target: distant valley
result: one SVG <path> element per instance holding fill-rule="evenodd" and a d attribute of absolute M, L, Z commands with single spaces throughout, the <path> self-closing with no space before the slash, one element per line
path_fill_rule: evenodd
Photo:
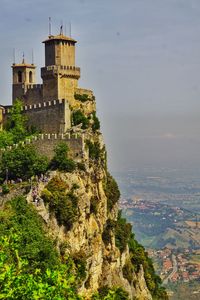
<path fill-rule="evenodd" d="M 184 299 L 187 293 L 187 299 L 200 299 L 200 291 L 198 288 L 200 280 L 200 176 L 199 170 L 188 170 L 146 168 L 141 170 L 137 169 L 124 173 L 118 173 L 116 174 L 122 193 L 120 206 L 124 214 L 132 225 L 137 238 L 147 249 L 154 262 L 154 266 L 162 278 L 170 293 L 172 300 Z"/>

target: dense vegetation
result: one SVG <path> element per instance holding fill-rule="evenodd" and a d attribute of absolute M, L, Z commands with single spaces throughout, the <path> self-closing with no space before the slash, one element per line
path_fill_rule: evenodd
<path fill-rule="evenodd" d="M 12 149 L 3 152 L 0 161 L 0 182 L 4 182 L 5 179 L 14 180 L 18 179 L 27 180 L 33 176 L 43 174 L 49 169 L 57 169 L 61 171 L 72 172 L 76 169 L 76 167 L 80 168 L 84 171 L 84 164 L 76 166 L 76 163 L 72 159 L 68 158 L 69 149 L 66 143 L 61 143 L 56 146 L 55 150 L 55 154 L 51 162 L 44 156 L 39 154 L 36 150 L 33 145 L 20 145 L 16 148 L 13 147 Z"/>
<path fill-rule="evenodd" d="M 78 110 L 74 111 L 72 115 L 72 119 L 73 125 L 76 125 L 74 126 L 81 124 L 82 124 L 81 128 L 83 129 L 87 129 L 89 125 L 89 119 L 85 116 L 81 110 Z"/>
<path fill-rule="evenodd" d="M 27 118 L 23 115 L 21 113 L 22 102 L 18 99 L 17 99 L 14 104 L 10 110 L 10 113 L 7 120 L 6 125 L 4 130 L 0 132 L 0 148 L 4 148 L 4 147 L 18 143 L 20 141 L 22 141 L 27 137 L 31 136 L 35 131 L 33 128 L 28 128 L 27 123 Z"/>
<path fill-rule="evenodd" d="M 54 246 L 52 241 L 46 237 L 41 220 L 32 206 L 28 205 L 24 198 L 18 197 L 7 204 L 0 213 L 0 228 L 0 299 L 69 299 L 78 299 L 76 288 L 76 268 L 72 259 L 65 257 L 62 262 Z"/>
<path fill-rule="evenodd" d="M 96 160 L 100 159 L 101 155 L 102 151 L 101 153 L 100 144 L 98 142 L 94 142 L 94 144 L 92 141 L 88 140 L 87 139 L 86 144 L 87 145 L 89 152 L 89 158 L 95 160 Z"/>
<path fill-rule="evenodd" d="M 24 146 L 22 145 L 15 148 L 11 150 L 3 152 L 2 155 L 0 162 L 0 182 L 4 181 L 7 177 L 11 180 L 16 180 L 14 179 L 20 178 L 24 180 L 26 180 L 32 176 L 34 175 L 38 175 L 42 173 L 44 174 L 47 170 L 48 166 L 48 160 L 45 156 L 39 155 L 35 149 L 32 145 L 28 145 Z"/>
<path fill-rule="evenodd" d="M 73 187 L 69 192 L 67 189 L 66 183 L 59 178 L 58 177 L 54 177 L 48 184 L 44 190 L 43 189 L 42 197 L 44 200 L 45 204 L 49 204 L 49 209 L 51 213 L 54 213 L 59 225 L 63 225 L 68 229 L 70 229 L 73 224 L 77 219 L 78 213 L 77 202 L 78 204 L 78 199 L 74 192 L 74 190 L 77 188 Z"/>
<path fill-rule="evenodd" d="M 96 117 L 96 113 L 95 111 L 92 115 L 93 119 L 92 129 L 94 133 L 95 131 L 100 129 L 100 122 L 97 116 Z"/>
<path fill-rule="evenodd" d="M 118 201 L 120 197 L 120 192 L 117 184 L 114 178 L 108 173 L 107 174 L 106 179 L 104 183 L 104 189 L 107 199 L 107 204 L 108 212 L 110 212 L 113 207 Z"/>
<path fill-rule="evenodd" d="M 68 158 L 68 156 L 69 148 L 67 144 L 63 142 L 64 143 L 60 142 L 55 148 L 55 154 L 51 162 L 51 166 L 53 169 L 57 169 L 61 171 L 72 172 L 75 170 L 76 166 L 75 162 L 72 159 Z"/>
<path fill-rule="evenodd" d="M 75 99 L 80 101 L 83 102 L 90 101 L 94 101 L 95 99 L 95 97 L 93 96 L 91 97 L 87 94 L 79 94 L 75 93 L 74 96 Z"/>
<path fill-rule="evenodd" d="M 17 197 L 5 205 L 0 211 L 0 299 L 18 300 L 57 299 L 63 300 L 66 299 L 75 300 L 82 299 L 77 293 L 77 287 L 86 275 L 85 270 L 85 263 L 84 256 L 79 253 L 71 257 L 64 255 L 59 255 L 54 246 L 54 242 L 47 237 L 41 219 L 32 205 L 27 204 L 26 200 L 22 197 Z M 107 288 L 94 295 L 94 300 L 124 300 L 128 299 L 127 294 L 121 289 L 114 288 L 113 290 Z"/>
<path fill-rule="evenodd" d="M 0 299 L 80 299 L 77 293 L 77 289 L 86 277 L 86 253 L 76 253 L 69 257 L 65 256 L 64 245 L 60 249 L 60 254 L 55 249 L 54 242 L 47 237 L 41 220 L 33 206 L 29 205 L 23 197 L 18 197 L 5 204 L 0 211 Z M 61 143 L 55 149 L 55 155 L 50 164 L 46 157 L 39 155 L 32 145 L 19 146 L 3 153 L 0 162 L 0 181 L 20 178 L 26 180 L 35 175 L 44 174 L 48 168 L 57 169 L 61 171 L 71 172 L 75 170 L 76 164 L 68 157 L 69 149 L 65 143 Z M 122 253 L 129 244 L 130 258 L 126 263 L 123 272 L 124 276 L 129 282 L 133 282 L 133 271 L 138 272 L 142 264 L 145 277 L 149 289 L 155 299 L 167 299 L 166 292 L 162 289 L 160 279 L 155 273 L 152 262 L 148 257 L 144 249 L 135 239 L 130 224 L 119 214 L 117 221 L 108 220 L 102 236 L 105 244 L 109 244 L 111 240 L 111 232 L 115 232 L 115 243 Z M 77 185 L 73 185 L 71 189 L 59 177 L 54 177 L 43 190 L 42 197 L 49 210 L 56 218 L 59 225 L 64 225 L 68 231 L 78 217 L 78 198 L 76 194 Z M 21 141 L 31 134 L 27 129 L 26 120 L 21 114 L 21 102 L 17 100 L 12 110 L 6 126 L 6 130 L 0 133 L 0 148 Z M 104 189 L 107 199 L 108 213 L 119 200 L 120 194 L 117 184 L 109 173 L 104 183 Z M 115 287 L 111 290 L 107 287 L 103 287 L 93 296 L 93 300 L 123 300 L 128 299 L 127 293 L 120 288 Z M 87 144 L 90 159 L 98 161 L 102 156 L 102 151 L 98 142 L 92 142 L 88 140 Z M 89 119 L 85 117 L 81 111 L 77 111 L 72 114 L 75 126 L 81 123 L 84 130 L 89 124 Z M 98 197 L 91 197 L 90 213 L 98 214 Z M 92 128 L 95 132 L 100 126 L 95 113 L 93 115 L 93 123 Z M 3 193 L 9 192 L 6 186 L 2 186 Z M 79 165 L 80 169 L 84 170 L 84 165 Z"/>

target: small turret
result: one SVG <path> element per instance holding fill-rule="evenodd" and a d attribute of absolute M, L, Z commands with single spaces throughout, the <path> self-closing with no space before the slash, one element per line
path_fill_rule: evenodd
<path fill-rule="evenodd" d="M 26 93 L 28 86 L 35 84 L 36 80 L 35 79 L 35 75 L 36 67 L 33 63 L 31 64 L 26 63 L 25 61 L 24 54 L 23 56 L 22 63 L 18 64 L 13 63 L 12 67 L 13 79 L 13 92 L 12 99 L 14 104 L 15 99 L 18 98 L 22 99 L 23 97 Z"/>

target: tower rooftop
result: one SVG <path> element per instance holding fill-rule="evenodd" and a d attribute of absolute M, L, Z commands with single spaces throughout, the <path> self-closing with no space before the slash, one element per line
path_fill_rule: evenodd
<path fill-rule="evenodd" d="M 70 37 L 66 36 L 62 34 L 61 34 L 54 36 L 55 35 L 51 35 L 47 38 L 49 39 L 44 40 L 43 43 L 47 43 L 53 41 L 53 40 L 62 41 L 69 41 L 73 43 L 76 43 L 77 41 Z"/>
<path fill-rule="evenodd" d="M 29 64 L 24 62 L 25 63 L 18 63 L 20 64 L 13 63 L 12 68 L 17 68 L 17 67 L 21 68 L 22 67 L 31 68 L 35 68 L 37 67 L 33 64 Z"/>

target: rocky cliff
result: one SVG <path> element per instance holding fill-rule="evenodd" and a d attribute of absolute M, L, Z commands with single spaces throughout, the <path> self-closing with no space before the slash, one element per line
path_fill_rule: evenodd
<path fill-rule="evenodd" d="M 71 108 L 72 126 L 66 134 L 79 136 L 81 140 L 80 147 L 69 148 L 71 144 L 61 134 L 61 141 L 56 135 L 54 140 L 55 152 L 51 148 L 52 155 L 47 158 L 39 157 L 37 153 L 41 152 L 37 146 L 37 137 L 33 141 L 34 151 L 30 145 L 23 144 L 4 149 L 1 160 L 2 178 L 7 181 L 8 173 L 3 170 L 9 170 L 9 176 L 17 180 L 18 184 L 13 189 L 12 179 L 10 183 L 11 191 L 4 186 L 4 192 L 2 187 L 2 195 L 0 205 L 4 206 L 5 202 L 21 194 L 25 195 L 27 202 L 34 205 L 38 213 L 42 218 L 47 234 L 51 236 L 61 257 L 71 257 L 78 266 L 79 273 L 78 292 L 89 300 L 95 292 L 115 287 L 125 290 L 128 294 L 130 299 L 149 300 L 167 299 L 166 293 L 161 286 L 160 278 L 155 274 L 152 263 L 144 249 L 135 239 L 131 227 L 122 216 L 118 208 L 120 194 L 117 184 L 107 169 L 107 162 L 106 149 L 100 129 L 100 124 L 96 115 L 95 100 L 94 96 L 90 97 L 76 94 L 75 106 Z M 47 157 L 49 150 L 47 146 L 43 149 Z M 30 180 L 30 174 L 35 174 L 34 181 Z M 47 174 L 38 177 L 42 172 L 47 170 Z M 46 144 L 51 141 L 47 136 Z M 19 180 L 19 176 L 25 180 Z"/>
<path fill-rule="evenodd" d="M 86 274 L 79 289 L 80 293 L 88 297 L 100 288 L 107 286 L 112 287 L 121 287 L 129 293 L 131 299 L 143 299 L 148 300 L 152 299 L 151 292 L 147 289 L 142 263 L 136 273 L 134 267 L 128 272 L 132 274 L 130 279 L 125 275 L 127 272 L 126 268 L 131 268 L 126 262 L 130 262 L 130 256 L 128 243 L 120 250 L 116 243 L 115 228 L 118 218 L 118 204 L 119 192 L 116 184 L 114 180 L 107 171 L 106 164 L 105 146 L 102 141 L 102 135 L 99 133 L 93 133 L 90 140 L 86 145 L 86 152 L 91 145 L 97 145 L 96 154 L 91 155 L 88 164 L 86 164 L 83 170 L 77 170 L 71 173 L 66 172 L 54 171 L 50 171 L 48 183 L 40 182 L 38 187 L 39 203 L 36 207 L 38 212 L 44 220 L 50 234 L 54 240 L 56 240 L 59 251 L 68 253 L 73 257 L 82 257 L 86 263 Z M 59 193 L 71 196 L 71 202 L 75 202 L 73 217 L 68 215 L 62 216 L 63 212 L 58 213 L 58 209 L 52 203 L 55 199 L 55 193 Z M 28 202 L 33 202 L 33 194 L 31 190 L 27 197 Z M 65 216 L 68 220 L 72 217 L 72 222 L 66 222 Z"/>

